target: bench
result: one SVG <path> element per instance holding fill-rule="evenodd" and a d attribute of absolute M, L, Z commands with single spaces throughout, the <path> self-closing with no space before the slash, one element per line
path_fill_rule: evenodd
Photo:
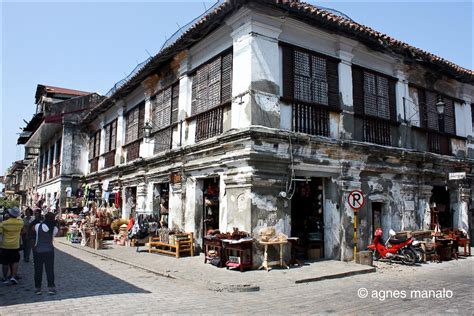
<path fill-rule="evenodd" d="M 168 254 L 177 256 L 175 258 L 180 258 L 182 252 L 188 252 L 192 257 L 194 254 L 194 244 L 193 233 L 186 233 L 182 234 L 177 234 L 173 235 L 174 237 L 174 243 L 167 243 L 161 242 L 160 237 L 149 237 L 148 246 L 149 253 L 155 252 Z"/>

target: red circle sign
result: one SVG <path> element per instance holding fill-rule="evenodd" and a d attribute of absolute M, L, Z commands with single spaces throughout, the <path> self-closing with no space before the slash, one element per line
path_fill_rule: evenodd
<path fill-rule="evenodd" d="M 348 202 L 351 208 L 355 209 L 355 210 L 359 209 L 364 205 L 365 199 L 363 194 L 362 191 L 358 190 L 354 190 L 352 191 L 351 191 L 348 197 Z"/>

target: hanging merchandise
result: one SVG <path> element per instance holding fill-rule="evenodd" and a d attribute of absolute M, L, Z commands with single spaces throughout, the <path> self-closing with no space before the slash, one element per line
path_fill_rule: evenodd
<path fill-rule="evenodd" d="M 120 191 L 119 191 L 115 193 L 115 206 L 117 209 L 121 207 L 121 195 Z"/>
<path fill-rule="evenodd" d="M 72 188 L 69 186 L 68 186 L 65 191 L 66 191 L 66 196 L 67 198 L 71 198 L 72 196 Z"/>
<path fill-rule="evenodd" d="M 80 198 L 84 197 L 84 192 L 82 188 L 78 188 L 76 191 L 76 198 Z"/>
<path fill-rule="evenodd" d="M 103 184 L 102 185 L 102 190 L 104 191 L 108 191 L 109 181 L 110 180 L 104 180 Z"/>

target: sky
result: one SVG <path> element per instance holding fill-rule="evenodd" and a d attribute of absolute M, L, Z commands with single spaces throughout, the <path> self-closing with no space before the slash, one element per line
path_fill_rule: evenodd
<path fill-rule="evenodd" d="M 14 161 L 23 159 L 23 147 L 16 145 L 18 134 L 25 125 L 24 120 L 30 120 L 35 110 L 34 99 L 37 83 L 105 94 L 118 81 L 127 76 L 136 65 L 158 52 L 166 38 L 170 37 L 176 30 L 204 12 L 216 1 L 146 1 L 142 2 L 108 1 L 86 1 L 82 2 L 60 1 L 41 2 L 32 0 L 28 2 L 0 0 L 1 29 L 0 128 L 0 176 Z M 473 69 L 474 60 L 473 53 L 473 1 L 441 1 L 437 0 L 413 2 L 408 0 L 394 1 L 337 1 L 305 1 L 310 3 L 339 10 L 357 22 L 440 56 L 466 68 Z"/>

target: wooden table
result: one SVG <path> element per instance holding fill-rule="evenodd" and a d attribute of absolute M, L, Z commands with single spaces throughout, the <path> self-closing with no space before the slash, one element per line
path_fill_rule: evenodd
<path fill-rule="evenodd" d="M 211 258 L 208 254 L 210 249 L 211 250 L 215 250 L 218 254 L 220 260 L 219 267 L 224 267 L 227 261 L 225 252 L 223 249 L 222 241 L 219 239 L 214 238 L 210 238 L 205 236 L 203 240 L 203 246 L 205 254 L 204 259 L 204 263 L 207 263 L 207 261 L 210 261 L 214 258 Z"/>
<path fill-rule="evenodd" d="M 268 242 L 260 241 L 259 243 L 263 245 L 264 247 L 264 261 L 260 267 L 258 268 L 260 269 L 264 268 L 268 271 L 271 270 L 271 266 L 275 266 L 277 265 L 289 269 L 289 267 L 283 259 L 283 252 L 284 244 L 285 246 L 288 242 L 289 241 L 284 241 Z M 278 261 L 268 261 L 268 246 L 270 245 L 278 245 L 279 247 L 280 253 L 280 257 Z"/>
<path fill-rule="evenodd" d="M 223 239 L 222 242 L 225 253 L 226 259 L 228 260 L 226 263 L 226 268 L 239 268 L 242 273 L 245 268 L 252 268 L 253 264 L 253 256 L 252 252 L 253 240 L 244 239 L 239 241 L 233 240 Z M 230 262 L 230 257 L 232 257 L 232 252 L 237 252 L 238 257 L 240 261 L 238 263 Z M 247 261 L 244 255 L 247 253 Z"/>

